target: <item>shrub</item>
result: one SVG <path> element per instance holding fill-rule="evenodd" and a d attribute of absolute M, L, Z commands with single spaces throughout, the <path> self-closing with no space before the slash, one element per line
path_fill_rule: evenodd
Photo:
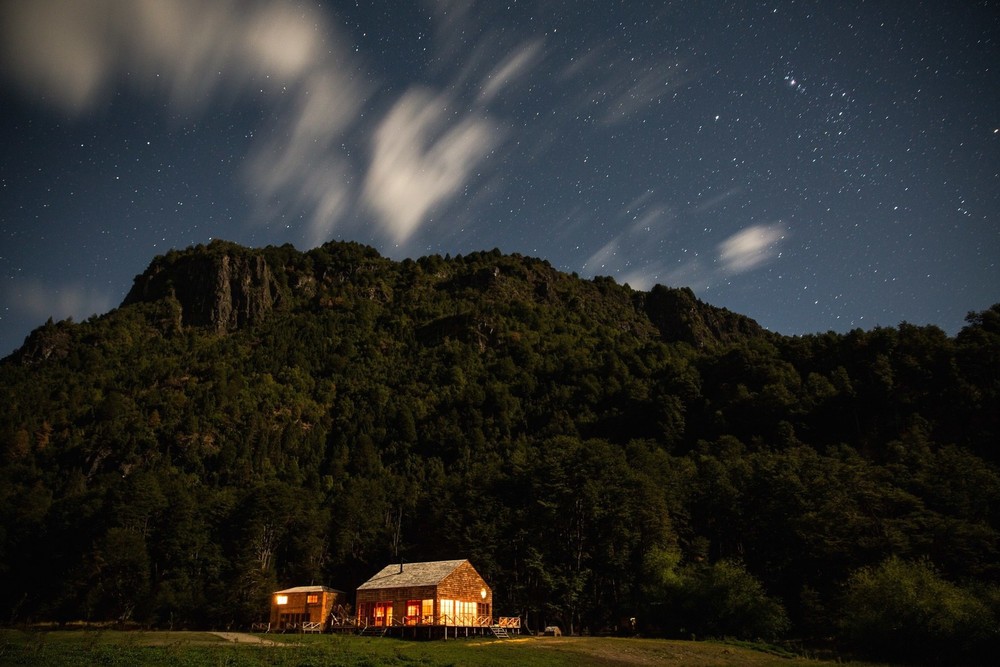
<path fill-rule="evenodd" d="M 785 609 L 779 601 L 767 595 L 761 583 L 738 562 L 724 559 L 711 565 L 685 568 L 678 577 L 666 583 L 666 598 L 661 608 L 684 634 L 754 640 L 759 639 L 773 640 L 781 636 L 788 630 L 789 622 Z"/>
<path fill-rule="evenodd" d="M 858 570 L 849 579 L 843 607 L 841 625 L 845 638 L 858 650 L 870 656 L 885 659 L 937 664 L 978 663 L 989 652 L 995 651 L 998 638 L 995 613 L 988 604 L 970 591 L 943 579 L 928 561 L 909 562 L 893 557 L 879 565 Z"/>

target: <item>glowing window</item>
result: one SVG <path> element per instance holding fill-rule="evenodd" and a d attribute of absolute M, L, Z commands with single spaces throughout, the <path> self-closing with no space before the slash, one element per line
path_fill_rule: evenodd
<path fill-rule="evenodd" d="M 391 602 L 381 602 L 375 604 L 375 625 L 381 627 L 392 626 L 393 607 Z"/>
<path fill-rule="evenodd" d="M 307 597 L 307 604 L 316 604 L 319 602 L 319 598 L 318 594 L 308 594 Z"/>
<path fill-rule="evenodd" d="M 439 603 L 440 617 L 440 624 L 447 625 L 455 625 L 455 600 L 442 599 Z"/>
<path fill-rule="evenodd" d="M 286 605 L 288 602 L 288 596 L 286 595 L 277 595 L 276 598 L 276 604 L 279 605 Z"/>
<path fill-rule="evenodd" d="M 473 602 L 457 601 L 455 609 L 456 617 L 456 624 L 461 625 L 474 625 L 475 621 L 476 603 Z"/>

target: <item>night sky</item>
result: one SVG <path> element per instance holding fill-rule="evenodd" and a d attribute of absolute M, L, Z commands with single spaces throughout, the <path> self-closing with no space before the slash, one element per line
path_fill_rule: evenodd
<path fill-rule="evenodd" d="M 493 249 L 548 259 L 554 267 L 586 277 L 609 275 L 636 288 L 689 285 L 702 300 L 752 317 L 772 331 L 794 334 L 931 323 L 954 335 L 968 313 L 1000 301 L 1000 9 L 997 2 L 964 0 L 712 2 L 521 1 L 245 2 L 222 0 L 0 0 L 0 357 L 49 317 L 82 320 L 115 307 L 155 255 L 219 238 L 251 246 L 291 243 L 303 251 L 329 240 L 358 240 L 395 259 Z"/>

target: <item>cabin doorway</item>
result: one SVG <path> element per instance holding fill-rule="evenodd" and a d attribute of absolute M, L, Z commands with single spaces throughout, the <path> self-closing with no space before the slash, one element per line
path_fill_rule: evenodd
<path fill-rule="evenodd" d="M 376 627 L 388 627 L 392 625 L 392 602 L 379 602 L 375 604 L 374 613 Z"/>

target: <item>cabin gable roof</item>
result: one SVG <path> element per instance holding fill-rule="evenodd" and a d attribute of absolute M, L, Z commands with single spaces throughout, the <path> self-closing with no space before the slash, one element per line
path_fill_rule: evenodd
<path fill-rule="evenodd" d="M 281 594 L 308 593 L 319 593 L 323 592 L 334 593 L 338 593 L 343 592 L 321 585 L 316 585 L 312 586 L 299 586 L 273 592 L 272 595 Z"/>
<path fill-rule="evenodd" d="M 398 563 L 388 565 L 359 587 L 358 590 L 429 586 L 437 585 L 451 574 L 463 564 L 468 563 L 468 559 L 442 561 L 403 563 L 402 566 Z"/>

